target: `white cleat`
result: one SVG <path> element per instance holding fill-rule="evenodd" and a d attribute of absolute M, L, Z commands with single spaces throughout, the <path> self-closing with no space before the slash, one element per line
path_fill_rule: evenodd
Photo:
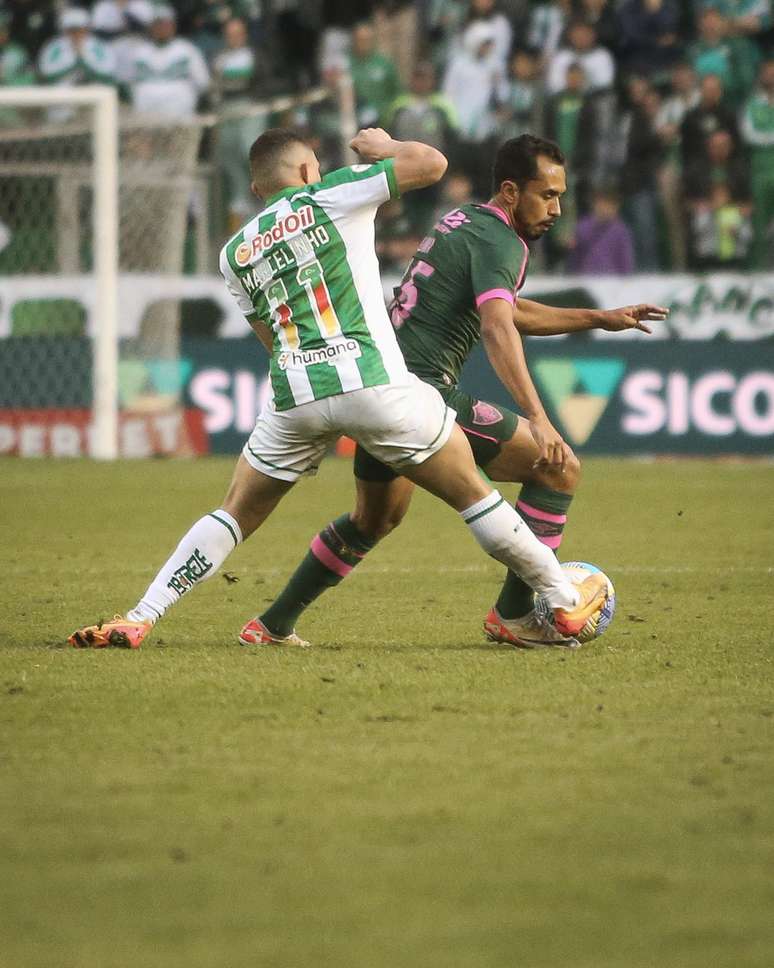
<path fill-rule="evenodd" d="M 580 648 L 580 642 L 574 637 L 562 635 L 545 617 L 534 610 L 517 619 L 503 619 L 493 606 L 484 621 L 484 631 L 490 641 L 510 644 L 521 648 L 536 649 L 552 647 L 575 649 Z"/>

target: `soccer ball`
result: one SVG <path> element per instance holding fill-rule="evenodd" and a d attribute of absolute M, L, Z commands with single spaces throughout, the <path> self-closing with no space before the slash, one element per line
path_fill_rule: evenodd
<path fill-rule="evenodd" d="M 585 626 L 575 637 L 582 643 L 589 642 L 601 635 L 609 627 L 615 611 L 616 599 L 614 587 L 608 576 L 604 575 L 608 588 L 608 596 L 602 607 L 595 612 L 587 621 Z M 575 584 L 579 584 L 592 573 L 601 573 L 601 569 L 590 563 L 581 561 L 569 561 L 562 563 L 562 568 L 569 580 Z M 535 610 L 553 624 L 553 610 L 542 596 L 535 594 Z"/>

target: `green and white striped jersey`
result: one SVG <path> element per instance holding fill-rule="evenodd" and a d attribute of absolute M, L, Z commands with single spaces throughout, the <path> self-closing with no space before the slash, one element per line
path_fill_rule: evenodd
<path fill-rule="evenodd" d="M 266 208 L 225 244 L 220 256 L 220 269 L 243 314 L 269 326 L 274 333 L 270 375 L 276 410 L 285 410 L 315 400 L 367 387 L 409 381 L 408 373 L 385 307 L 374 243 L 374 218 L 379 205 L 398 194 L 392 159 L 368 165 L 357 165 L 330 173 L 317 184 L 287 188 L 268 199 Z"/>

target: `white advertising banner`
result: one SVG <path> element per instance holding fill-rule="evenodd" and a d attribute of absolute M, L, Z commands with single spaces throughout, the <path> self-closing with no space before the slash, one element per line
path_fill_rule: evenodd
<path fill-rule="evenodd" d="M 529 277 L 523 295 L 551 305 L 609 308 L 640 302 L 651 302 L 671 308 L 667 322 L 653 324 L 653 336 L 645 337 L 637 331 L 614 335 L 597 329 L 590 334 L 595 341 L 653 339 L 758 341 L 774 336 L 774 275 L 765 273 L 748 274 L 684 275 L 639 275 L 627 277 L 544 276 Z M 125 274 L 120 277 L 119 306 L 119 337 L 134 338 L 149 307 L 165 300 L 212 300 L 222 314 L 217 333 L 218 337 L 243 337 L 250 331 L 219 276 L 178 276 L 147 274 Z M 99 326 L 95 316 L 93 279 L 83 276 L 16 276 L 0 278 L 0 339 L 11 335 L 14 310 L 24 302 L 46 300 L 70 300 L 84 307 L 90 334 Z M 400 278 L 388 275 L 383 276 L 385 299 L 389 299 Z"/>

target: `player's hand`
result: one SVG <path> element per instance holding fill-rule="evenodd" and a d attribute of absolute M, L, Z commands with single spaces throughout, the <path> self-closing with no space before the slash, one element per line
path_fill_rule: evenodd
<path fill-rule="evenodd" d="M 638 304 L 605 311 L 602 314 L 601 329 L 616 332 L 631 329 L 637 329 L 649 334 L 653 333 L 652 329 L 646 325 L 646 321 L 661 321 L 665 320 L 669 312 L 668 308 L 658 306 L 650 304 Z"/>
<path fill-rule="evenodd" d="M 545 415 L 530 419 L 529 424 L 533 438 L 540 449 L 540 454 L 532 467 L 546 466 L 559 467 L 563 472 L 568 461 L 573 455 L 572 450 L 553 426 Z"/>
<path fill-rule="evenodd" d="M 371 162 L 385 159 L 393 155 L 395 147 L 395 142 L 385 130 L 380 128 L 368 128 L 360 130 L 350 143 L 350 148 L 354 151 L 365 161 Z"/>

